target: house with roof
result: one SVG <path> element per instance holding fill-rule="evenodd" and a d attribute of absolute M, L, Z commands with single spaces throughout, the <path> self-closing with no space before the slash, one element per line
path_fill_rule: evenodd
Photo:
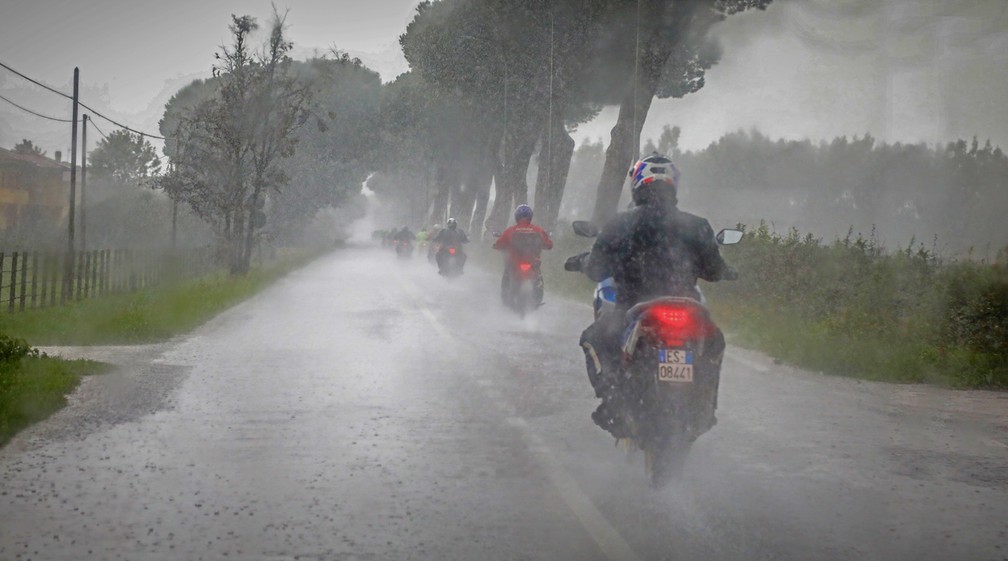
<path fill-rule="evenodd" d="M 46 225 L 58 226 L 66 220 L 69 212 L 70 166 L 60 160 L 60 153 L 56 151 L 56 160 L 35 154 L 26 154 L 0 148 L 0 232 L 24 225 Z"/>

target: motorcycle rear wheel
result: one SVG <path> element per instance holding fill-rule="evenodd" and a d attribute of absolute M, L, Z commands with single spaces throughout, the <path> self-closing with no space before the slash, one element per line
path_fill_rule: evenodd
<path fill-rule="evenodd" d="M 683 470 L 693 441 L 680 434 L 671 436 L 658 442 L 653 443 L 645 449 L 645 472 L 653 489 L 662 488 L 672 480 L 680 476 Z"/>

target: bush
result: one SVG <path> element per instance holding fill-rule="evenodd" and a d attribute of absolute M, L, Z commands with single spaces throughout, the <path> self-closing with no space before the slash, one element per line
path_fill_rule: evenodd
<path fill-rule="evenodd" d="M 742 274 L 736 283 L 720 283 L 707 288 L 718 311 L 727 316 L 730 328 L 738 332 L 742 342 L 770 351 L 777 356 L 828 371 L 871 378 L 906 381 L 934 381 L 957 386 L 984 387 L 1008 387 L 1008 268 L 1004 263 L 944 262 L 935 251 L 913 243 L 894 253 L 887 253 L 873 236 L 852 235 L 825 246 L 820 239 L 791 230 L 786 236 L 771 232 L 764 223 L 748 233 L 742 246 L 724 249 L 726 259 L 736 265 Z"/>
<path fill-rule="evenodd" d="M 16 363 L 25 357 L 31 355 L 35 357 L 39 357 L 39 351 L 33 348 L 23 339 L 10 337 L 5 334 L 0 334 L 0 364 L 5 365 L 10 365 Z"/>

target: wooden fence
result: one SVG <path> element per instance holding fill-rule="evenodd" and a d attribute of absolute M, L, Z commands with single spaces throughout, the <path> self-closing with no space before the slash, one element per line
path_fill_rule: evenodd
<path fill-rule="evenodd" d="M 0 252 L 0 311 L 13 312 L 59 305 L 67 302 L 107 295 L 134 291 L 160 284 L 165 281 L 191 278 L 208 273 L 216 269 L 212 247 L 171 252 L 157 252 L 138 250 L 105 250 L 65 252 L 26 251 Z"/>

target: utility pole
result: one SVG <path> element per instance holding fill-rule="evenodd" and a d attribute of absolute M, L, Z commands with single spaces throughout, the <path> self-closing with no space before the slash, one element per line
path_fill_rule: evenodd
<path fill-rule="evenodd" d="M 75 248 L 74 238 L 75 226 L 76 182 L 77 134 L 79 87 L 79 68 L 75 67 L 73 75 L 72 122 L 71 157 L 71 181 L 69 199 L 68 230 L 68 251 L 65 261 L 63 288 L 61 296 L 61 303 L 67 301 L 68 295 L 72 295 L 75 258 L 74 252 Z"/>
<path fill-rule="evenodd" d="M 86 251 L 87 250 L 86 227 L 86 174 L 87 170 L 86 157 L 87 147 L 86 140 L 88 115 L 84 114 L 82 120 L 81 155 L 81 169 L 80 214 L 81 248 Z"/>

